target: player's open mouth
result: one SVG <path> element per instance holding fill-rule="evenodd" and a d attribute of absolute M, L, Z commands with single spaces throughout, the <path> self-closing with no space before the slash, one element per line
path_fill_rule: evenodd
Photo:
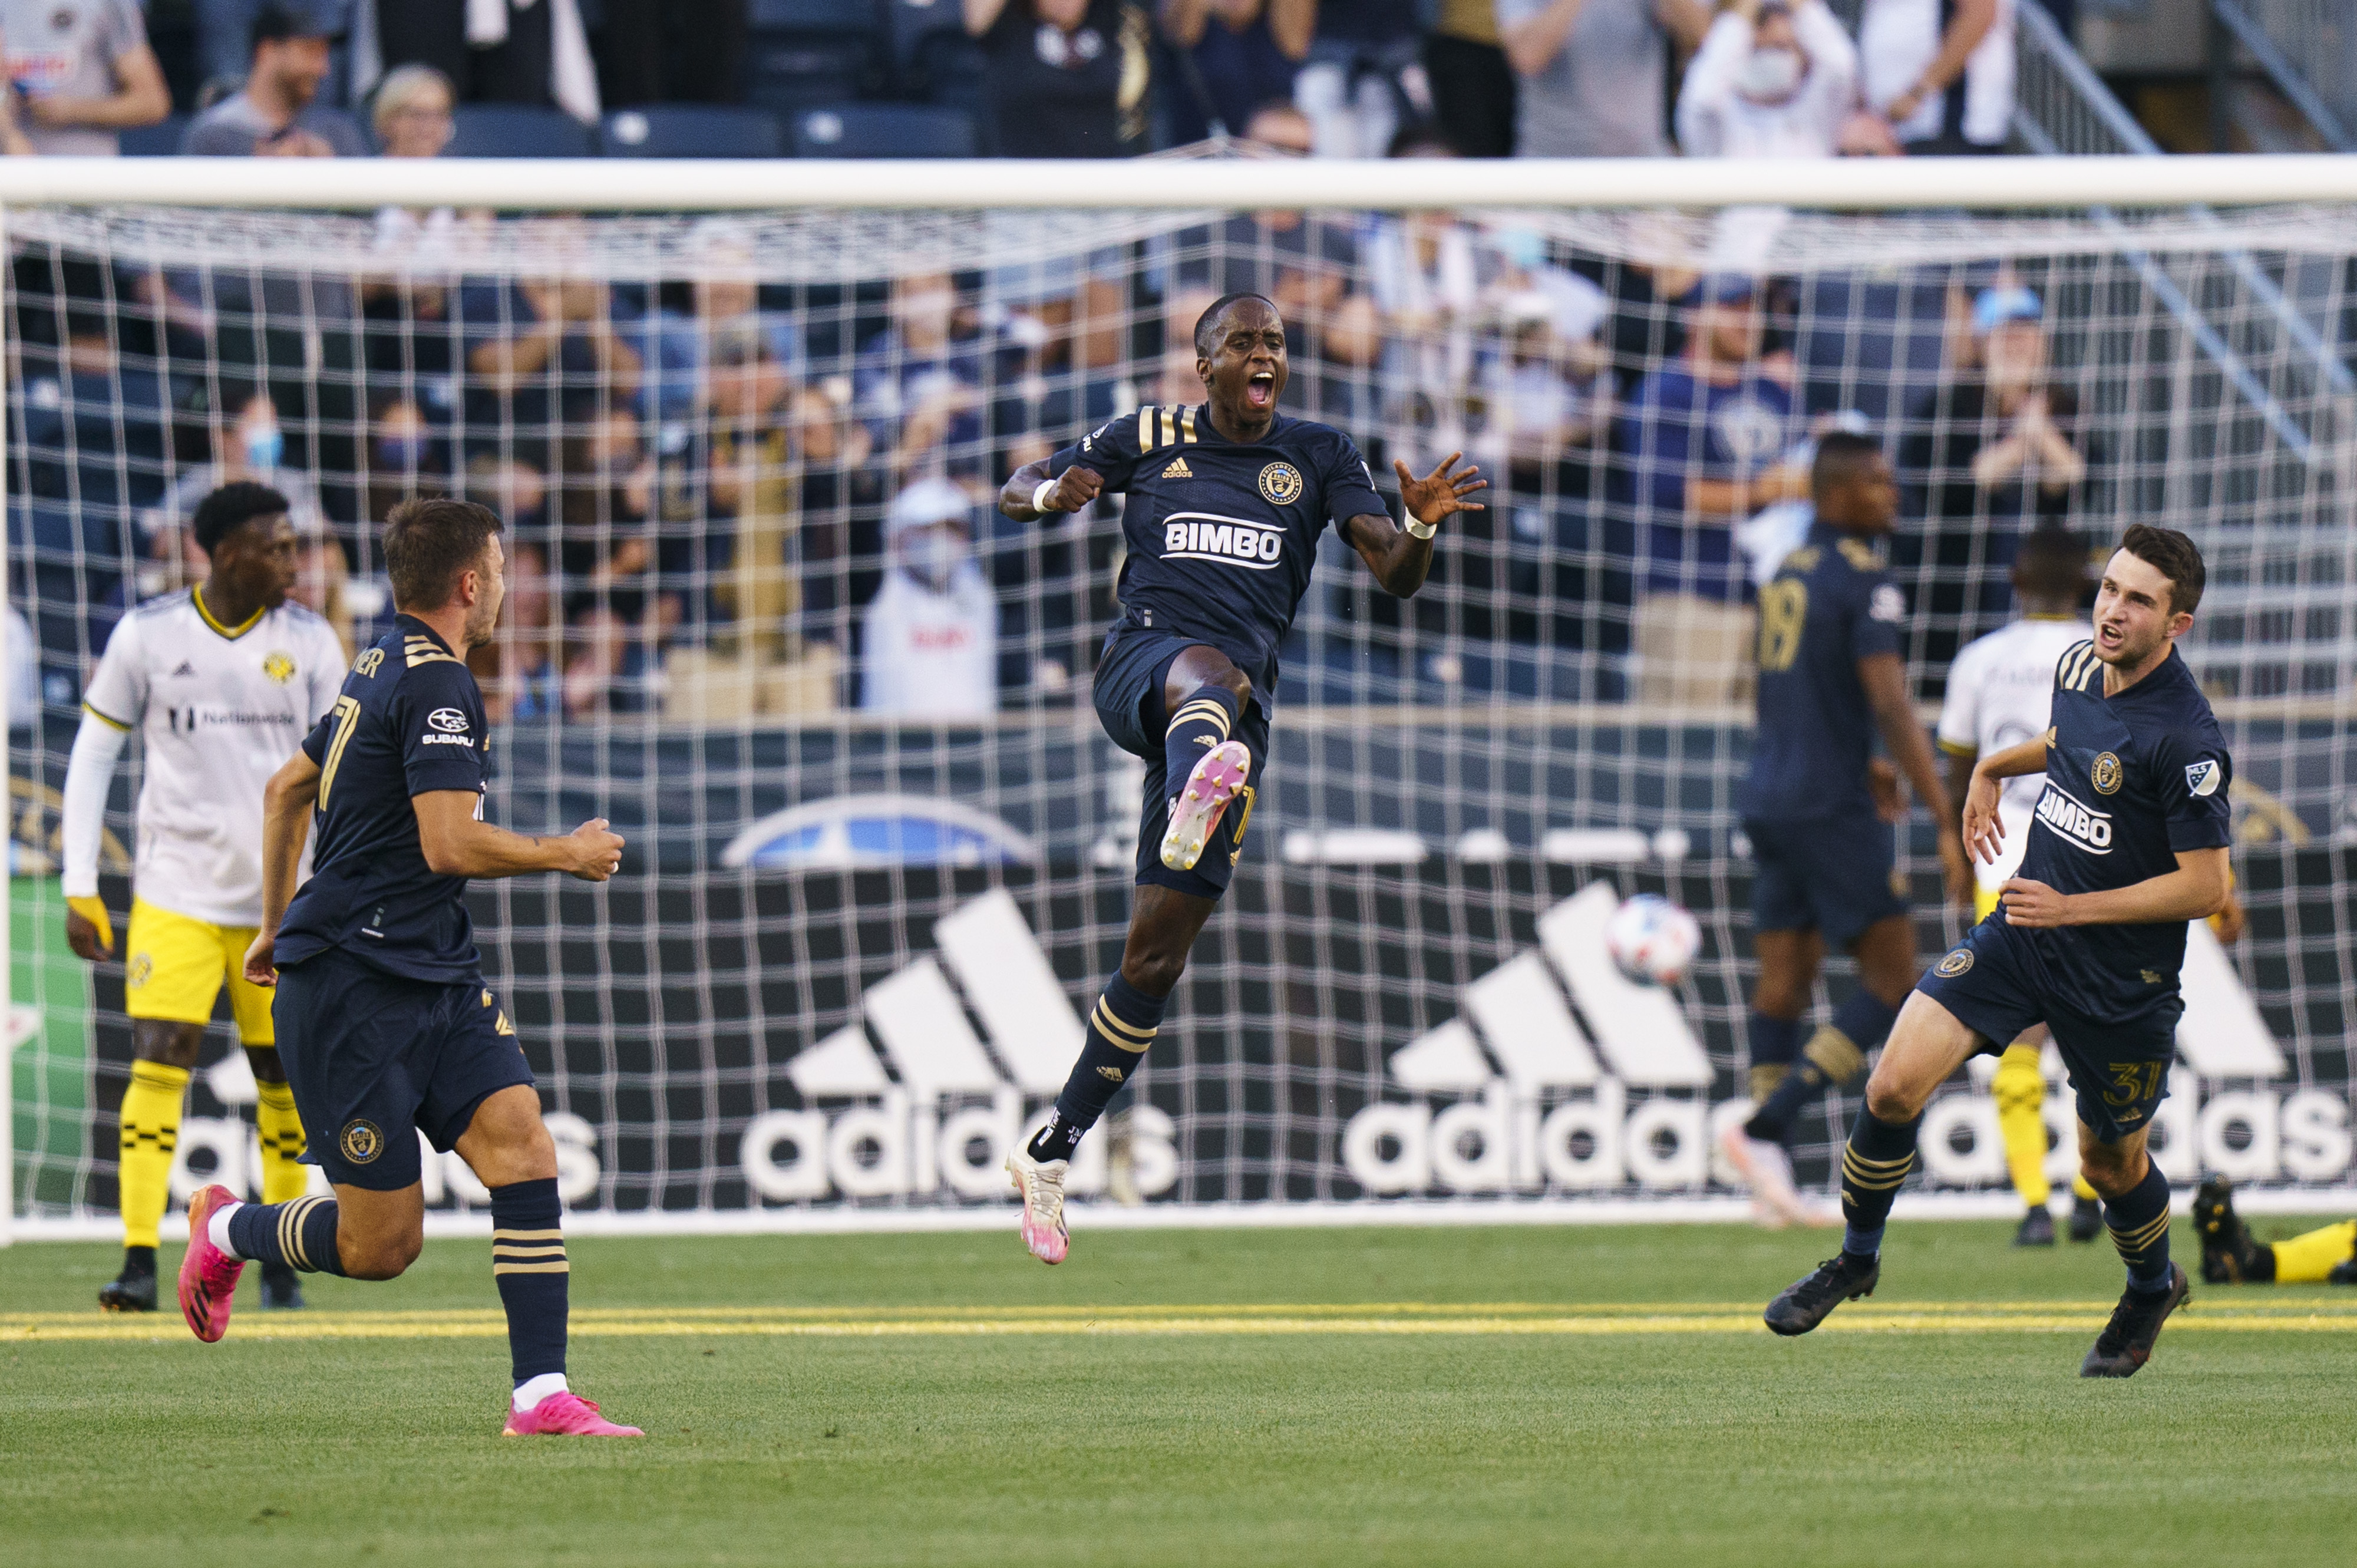
<path fill-rule="evenodd" d="M 1275 379 L 1271 372 L 1261 372 L 1249 378 L 1246 388 L 1247 404 L 1256 409 L 1267 407 L 1272 403 L 1275 393 Z"/>
<path fill-rule="evenodd" d="M 2116 649 L 2122 643 L 2122 635 L 2118 628 L 2108 626 L 2099 626 L 2096 630 L 2096 641 L 2106 650 Z"/>

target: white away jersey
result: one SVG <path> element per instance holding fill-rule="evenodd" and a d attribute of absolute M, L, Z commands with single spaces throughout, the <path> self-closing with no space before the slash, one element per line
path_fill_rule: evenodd
<path fill-rule="evenodd" d="M 139 731 L 144 744 L 144 780 L 136 808 L 135 895 L 161 908 L 223 926 L 255 926 L 261 914 L 263 795 L 267 780 L 296 751 L 315 723 L 334 703 L 345 672 L 343 650 L 328 622 L 293 601 L 233 628 L 214 621 L 193 589 L 140 605 L 117 625 L 84 694 L 87 711 L 121 729 Z"/>
<path fill-rule="evenodd" d="M 1943 749 L 1959 756 L 1985 756 L 2016 746 L 2044 733 L 2050 726 L 2055 668 L 2064 650 L 2093 639 L 2092 627 L 2073 618 L 2034 618 L 2018 620 L 1970 644 L 1959 653 L 1952 665 L 1936 736 Z M 2045 778 L 2040 772 L 2003 781 L 2001 800 L 2002 849 L 1996 864 L 1975 865 L 1981 887 L 1994 891 L 2015 874 L 2023 857 Z"/>

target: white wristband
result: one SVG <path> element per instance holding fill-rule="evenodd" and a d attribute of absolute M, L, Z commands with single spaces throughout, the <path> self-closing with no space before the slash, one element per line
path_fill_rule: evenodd
<path fill-rule="evenodd" d="M 1035 489 L 1032 499 L 1032 502 L 1035 511 L 1043 514 L 1054 510 L 1048 505 L 1049 499 L 1059 487 L 1060 481 L 1056 479 L 1048 479 L 1042 481 Z"/>
<path fill-rule="evenodd" d="M 1420 541 L 1431 540 L 1437 532 L 1437 525 L 1425 523 L 1410 513 L 1405 525 L 1406 531 L 1410 536 Z"/>

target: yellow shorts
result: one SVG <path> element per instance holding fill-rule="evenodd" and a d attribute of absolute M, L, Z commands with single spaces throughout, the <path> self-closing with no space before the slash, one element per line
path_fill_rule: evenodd
<path fill-rule="evenodd" d="M 1999 896 L 1999 891 L 1976 885 L 1975 892 L 1975 923 L 1986 918 L 1996 908 Z"/>
<path fill-rule="evenodd" d="M 135 897 L 126 938 L 126 1011 L 131 1018 L 199 1024 L 210 1022 L 220 990 L 226 981 L 241 1042 L 249 1047 L 272 1045 L 275 1041 L 271 1009 L 273 992 L 247 982 L 242 975 L 243 956 L 256 936 L 256 929 L 219 926 L 155 907 Z"/>

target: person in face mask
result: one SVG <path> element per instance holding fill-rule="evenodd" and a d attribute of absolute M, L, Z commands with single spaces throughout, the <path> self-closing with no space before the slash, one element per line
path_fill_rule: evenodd
<path fill-rule="evenodd" d="M 968 531 L 974 502 L 957 485 L 937 478 L 911 484 L 895 499 L 888 521 L 888 568 L 863 621 L 863 709 L 874 713 L 924 719 L 977 718 L 996 710 L 997 609 L 995 596 L 973 557 Z"/>
<path fill-rule="evenodd" d="M 221 485 L 241 481 L 265 483 L 289 499 L 288 514 L 299 538 L 307 542 L 328 535 L 326 513 L 316 481 L 308 473 L 290 465 L 289 446 L 275 404 L 266 389 L 225 387 L 209 433 L 215 459 L 181 469 L 154 506 L 142 510 L 138 521 L 148 560 L 136 575 L 135 588 L 140 598 L 172 591 L 187 585 L 189 533 L 198 505 Z"/>
<path fill-rule="evenodd" d="M 1726 0 L 1685 75 L 1677 101 L 1676 123 L 1681 147 L 1688 156 L 1764 157 L 1829 157 L 1836 155 L 1843 124 L 1856 105 L 1858 66 L 1856 48 L 1824 0 Z"/>

